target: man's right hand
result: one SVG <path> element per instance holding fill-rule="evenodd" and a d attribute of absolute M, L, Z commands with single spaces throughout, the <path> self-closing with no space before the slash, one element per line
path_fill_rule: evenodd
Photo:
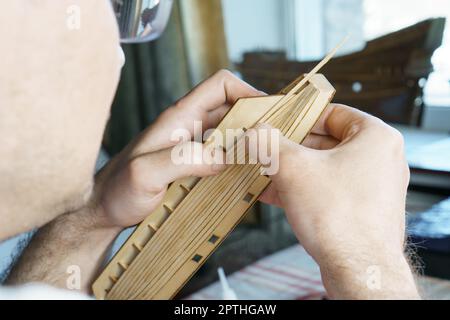
<path fill-rule="evenodd" d="M 332 298 L 419 298 L 410 267 L 404 254 L 405 236 L 405 209 L 406 195 L 409 178 L 409 169 L 405 159 L 403 140 L 400 133 L 380 120 L 350 107 L 335 104 L 329 106 L 303 145 L 298 145 L 284 137 L 280 138 L 279 172 L 272 177 L 273 183 L 261 197 L 262 201 L 282 206 L 286 211 L 287 218 L 300 242 L 320 266 L 325 287 Z M 268 130 L 263 124 L 258 130 Z"/>

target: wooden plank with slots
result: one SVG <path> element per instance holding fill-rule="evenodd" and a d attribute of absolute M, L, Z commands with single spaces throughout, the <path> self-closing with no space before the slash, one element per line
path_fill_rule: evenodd
<path fill-rule="evenodd" d="M 270 183 L 270 178 L 261 174 L 261 164 L 230 164 L 225 171 L 215 177 L 181 179 L 170 186 L 162 202 L 138 227 L 110 262 L 93 286 L 94 295 L 99 299 L 171 299 L 178 292 L 234 228 Z M 315 68 L 313 72 L 296 80 L 278 95 L 239 99 L 206 142 L 225 148 L 227 156 L 234 153 L 237 147 L 234 141 L 239 139 L 247 129 L 263 122 L 279 129 L 281 133 L 297 143 L 301 143 L 307 135 L 333 97 L 336 92 L 323 75 L 314 73 L 320 68 Z M 220 138 L 226 136 L 225 129 L 235 129 L 237 139 L 230 139 L 234 142 L 228 145 Z"/>

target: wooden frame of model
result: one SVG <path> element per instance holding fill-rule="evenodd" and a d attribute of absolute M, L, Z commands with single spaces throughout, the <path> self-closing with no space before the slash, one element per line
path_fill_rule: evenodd
<path fill-rule="evenodd" d="M 111 261 L 93 285 L 93 292 L 98 299 L 171 299 L 178 292 L 234 228 L 257 200 L 260 195 L 270 183 L 270 177 L 261 174 L 261 164 L 231 164 L 217 176 L 202 178 L 190 177 L 173 182 L 160 205 L 140 224 Z M 246 130 L 260 123 L 266 123 L 279 130 L 284 135 L 296 143 L 301 143 L 308 134 L 336 92 L 324 76 L 316 73 L 324 63 L 326 59 L 310 73 L 296 80 L 277 95 L 239 99 L 231 109 L 205 143 L 214 143 L 214 147 L 224 148 L 228 154 L 236 148 L 236 143 Z M 221 137 L 226 137 L 225 129 L 235 129 L 235 132 L 240 132 L 232 144 L 226 145 L 220 143 Z"/>

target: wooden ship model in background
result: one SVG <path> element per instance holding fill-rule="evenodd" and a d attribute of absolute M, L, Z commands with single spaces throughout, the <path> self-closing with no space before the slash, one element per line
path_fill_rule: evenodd
<path fill-rule="evenodd" d="M 406 28 L 370 41 L 362 51 L 335 58 L 323 68 L 323 72 L 334 86 L 337 92 L 335 101 L 353 106 L 370 113 L 386 121 L 390 122 L 413 125 L 420 125 L 423 103 L 423 84 L 433 70 L 431 62 L 431 57 L 436 49 L 441 46 L 445 23 L 445 18 L 428 19 Z M 244 79 L 255 87 L 268 93 L 276 92 L 285 86 L 295 75 L 308 72 L 318 61 L 299 62 L 287 60 L 284 52 L 249 52 L 244 55 L 244 61 L 237 66 Z"/>

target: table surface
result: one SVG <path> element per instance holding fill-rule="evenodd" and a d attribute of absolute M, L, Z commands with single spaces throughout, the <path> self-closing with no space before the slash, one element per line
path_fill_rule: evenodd
<path fill-rule="evenodd" d="M 228 281 L 231 287 L 236 293 L 239 300 L 247 300 L 251 299 L 260 300 L 312 300 L 323 299 L 327 296 L 321 280 L 319 267 L 300 245 L 296 245 L 264 258 L 228 276 Z M 450 281 L 430 277 L 420 276 L 417 280 L 424 298 L 433 299 L 450 299 Z M 186 299 L 197 300 L 222 299 L 222 292 L 220 282 L 216 282 L 191 295 Z"/>
<path fill-rule="evenodd" d="M 405 141 L 405 148 L 406 156 L 411 168 L 413 168 L 436 171 L 450 172 L 450 135 L 446 133 L 421 130 L 421 129 L 404 126 L 394 125 L 403 134 Z"/>

